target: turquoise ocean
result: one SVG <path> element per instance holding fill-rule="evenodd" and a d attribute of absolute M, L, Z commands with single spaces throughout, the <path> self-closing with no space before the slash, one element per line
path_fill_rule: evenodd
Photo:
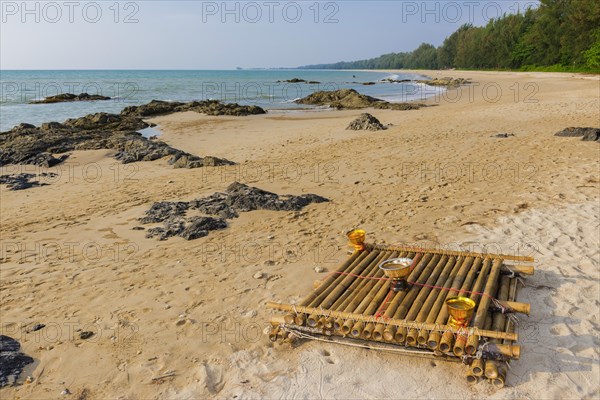
<path fill-rule="evenodd" d="M 56 121 L 61 122 L 67 119 L 98 112 L 119 113 L 124 107 L 146 103 L 152 100 L 181 101 L 216 99 L 226 102 L 257 105 L 266 109 L 290 112 L 311 107 L 295 104 L 294 100 L 308 95 L 319 90 L 334 90 L 351 87 L 361 93 L 392 102 L 421 100 L 435 94 L 435 89 L 411 82 L 395 83 L 387 82 L 383 79 L 406 80 L 422 79 L 423 75 L 376 72 L 272 69 L 268 70 L 223 70 L 219 71 L 199 70 L 32 70 L 0 70 L 0 131 L 5 131 L 23 122 L 39 125 L 44 122 Z M 32 101 L 62 93 L 73 93 L 78 94 L 84 92 L 111 97 L 111 100 L 104 101 L 45 104 L 28 104 Z M 293 83 L 283 82 L 295 78 L 319 83 Z M 367 82 L 375 82 L 371 85 L 362 85 Z"/>

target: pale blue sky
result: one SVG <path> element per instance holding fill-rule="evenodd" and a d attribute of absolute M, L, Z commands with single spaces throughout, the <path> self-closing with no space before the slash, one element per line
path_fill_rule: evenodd
<path fill-rule="evenodd" d="M 535 0 L 466 1 L 338 1 L 330 2 L 300 1 L 211 2 L 203 1 L 124 1 L 116 3 L 112 1 L 85 1 L 25 2 L 1 0 L 2 11 L 0 33 L 0 65 L 2 69 L 231 69 L 237 67 L 293 67 L 302 65 L 368 58 L 391 52 L 410 51 L 425 41 L 437 46 L 463 23 L 484 24 L 490 18 L 538 4 Z"/>

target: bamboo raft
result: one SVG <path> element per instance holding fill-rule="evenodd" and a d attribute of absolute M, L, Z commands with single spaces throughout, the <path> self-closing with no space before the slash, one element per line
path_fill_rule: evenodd
<path fill-rule="evenodd" d="M 520 357 L 515 313 L 530 315 L 530 305 L 516 301 L 519 280 L 534 273 L 532 257 L 439 250 L 411 247 L 364 244 L 362 250 L 356 250 L 339 268 L 328 275 L 324 280 L 315 282 L 315 289 L 297 305 L 269 302 L 266 307 L 286 313 L 271 317 L 270 340 L 290 342 L 298 338 L 308 338 L 383 350 L 389 350 L 420 357 L 435 357 L 449 361 L 460 361 L 467 366 L 465 375 L 468 383 L 474 384 L 484 379 L 499 388 L 505 386 L 508 363 Z M 379 265 L 382 261 L 403 256 L 412 259 L 407 287 L 401 290 L 394 290 L 394 281 L 386 276 Z M 450 322 L 446 300 L 455 296 L 468 297 L 476 303 L 472 318 L 465 326 L 456 326 Z"/>

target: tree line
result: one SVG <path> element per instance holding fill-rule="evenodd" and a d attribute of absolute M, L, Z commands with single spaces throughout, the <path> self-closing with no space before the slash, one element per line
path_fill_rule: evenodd
<path fill-rule="evenodd" d="M 471 69 L 498 69 L 587 70 L 600 71 L 600 0 L 540 0 L 539 7 L 516 14 L 509 14 L 489 21 L 486 26 L 476 27 L 471 24 L 465 24 L 445 39 L 439 48 L 425 42 L 412 52 L 391 53 L 365 60 L 306 66 L 300 68 L 321 69 L 443 69 L 448 68 Z"/>

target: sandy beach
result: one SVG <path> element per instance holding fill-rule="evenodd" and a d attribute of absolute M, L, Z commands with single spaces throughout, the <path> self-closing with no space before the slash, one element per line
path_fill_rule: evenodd
<path fill-rule="evenodd" d="M 192 154 L 227 158 L 238 165 L 174 170 L 164 159 L 125 165 L 115 160 L 107 150 L 75 151 L 64 164 L 42 171 L 58 173 L 46 186 L 15 192 L 0 186 L 1 238 L 1 333 L 19 340 L 25 353 L 36 359 L 21 375 L 21 385 L 1 389 L 2 398 L 146 399 L 247 398 L 462 398 L 599 398 L 600 390 L 600 145 L 553 134 L 567 127 L 598 127 L 600 119 L 600 77 L 580 74 L 443 71 L 417 71 L 432 77 L 470 78 L 473 83 L 424 101 L 431 106 L 412 111 L 367 110 L 390 128 L 376 132 L 344 130 L 363 110 L 273 113 L 243 117 L 205 116 L 191 111 L 152 118 L 163 133 L 160 140 Z M 536 257 L 536 272 L 520 290 L 520 300 L 532 304 L 531 316 L 520 316 L 521 359 L 510 364 L 507 387 L 497 390 L 486 384 L 469 386 L 453 364 L 306 340 L 295 347 L 270 342 L 264 332 L 272 312 L 264 307 L 267 301 L 297 302 L 347 257 L 349 249 L 344 232 L 357 226 L 366 230 L 368 242 L 405 243 Z M 220 191 L 236 181 L 280 194 L 319 194 L 331 202 L 310 205 L 300 212 L 251 211 L 229 221 L 229 227 L 190 242 L 178 237 L 163 241 L 147 239 L 137 219 L 156 201 L 188 201 Z M 34 166 L 5 166 L 2 173 L 41 172 Z M 86 330 L 95 333 L 89 340 L 79 339 Z M 30 331 L 35 323 L 46 324 L 44 330 Z M 66 388 L 73 396 L 60 395 Z"/>

